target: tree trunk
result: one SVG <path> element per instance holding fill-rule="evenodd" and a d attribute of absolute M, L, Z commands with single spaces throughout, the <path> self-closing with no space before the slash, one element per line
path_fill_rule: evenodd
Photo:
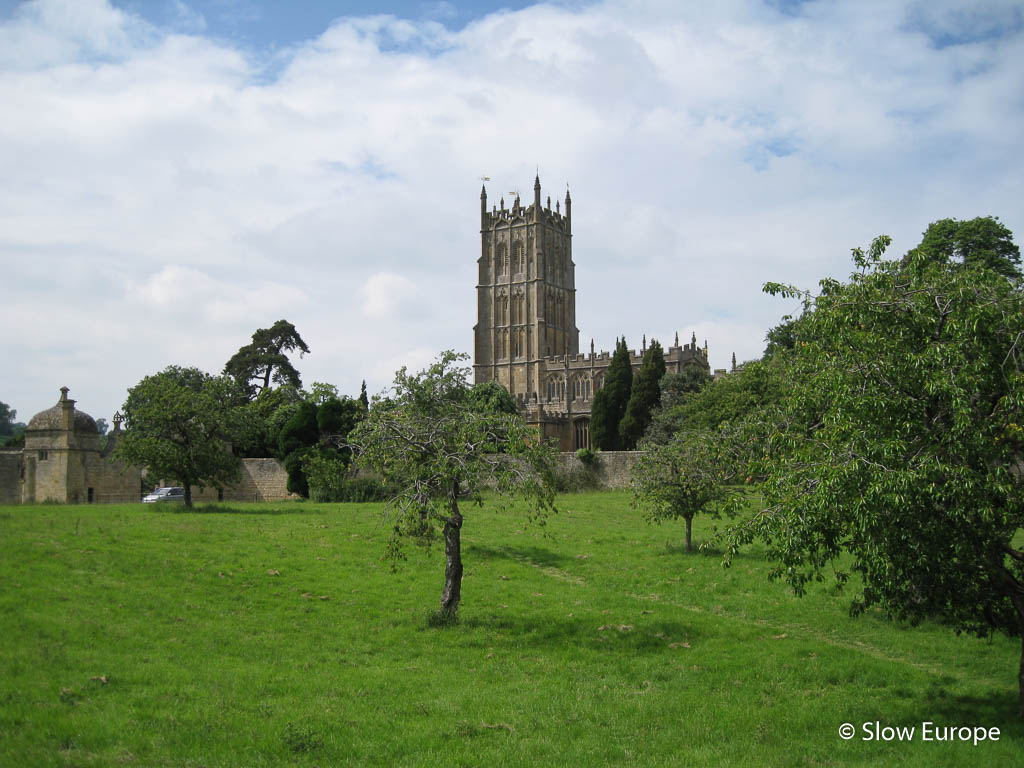
<path fill-rule="evenodd" d="M 1018 618 L 1018 630 L 1021 634 L 1022 642 L 1021 656 L 1018 674 L 1019 717 L 1024 721 L 1024 589 L 1011 572 L 1002 566 L 1001 571 L 1004 592 L 1012 602 Z M 1012 550 L 1008 550 L 1015 558 L 1020 554 Z"/>
<path fill-rule="evenodd" d="M 1024 634 L 1022 634 L 1022 650 L 1018 676 L 1019 692 L 1019 717 L 1024 721 Z"/>
<path fill-rule="evenodd" d="M 184 508 L 192 508 L 192 496 L 191 485 L 188 483 L 184 483 Z"/>
<path fill-rule="evenodd" d="M 685 550 L 687 553 L 691 552 L 692 547 L 691 546 L 692 517 L 686 517 L 685 520 L 686 527 L 685 530 Z"/>
<path fill-rule="evenodd" d="M 440 609 L 441 613 L 451 616 L 455 616 L 461 597 L 461 583 L 463 572 L 463 567 L 461 559 L 461 541 L 460 536 L 463 519 L 457 507 L 457 503 L 454 499 L 451 503 L 452 513 L 445 523 L 444 530 L 446 560 L 445 581 L 441 599 Z"/>
<path fill-rule="evenodd" d="M 1018 616 L 1018 628 L 1021 634 L 1022 642 L 1021 658 L 1019 666 L 1018 677 L 1019 717 L 1024 721 L 1024 599 L 1018 594 L 1012 594 L 1011 599 Z"/>

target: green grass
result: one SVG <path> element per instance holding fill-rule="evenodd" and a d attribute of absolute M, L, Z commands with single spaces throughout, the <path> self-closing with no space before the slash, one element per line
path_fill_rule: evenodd
<path fill-rule="evenodd" d="M 236 505 L 224 511 L 187 513 L 149 505 L 0 507 L 0 766 L 620 765 L 899 766 L 1021 765 L 1024 729 L 1015 717 L 1019 640 L 958 637 L 937 624 L 912 628 L 888 623 L 876 615 L 849 619 L 846 599 L 822 585 L 800 600 L 765 576 L 771 567 L 753 547 L 724 570 L 717 555 L 681 552 L 682 525 L 648 526 L 621 492 L 560 497 L 560 512 L 542 529 L 490 507 L 468 509 L 463 533 L 465 577 L 458 624 L 442 626 L 431 620 L 442 587 L 443 551 L 412 548 L 397 574 L 381 561 L 387 529 L 380 523 L 380 505 Z M 923 721 L 1001 728 L 1000 741 L 979 744 L 922 743 L 918 732 Z M 918 728 L 913 742 L 864 742 L 859 724 L 877 722 Z M 843 742 L 836 731 L 844 721 L 857 725 L 857 738 Z M 706 538 L 709 527 L 698 517 L 694 538 Z"/>

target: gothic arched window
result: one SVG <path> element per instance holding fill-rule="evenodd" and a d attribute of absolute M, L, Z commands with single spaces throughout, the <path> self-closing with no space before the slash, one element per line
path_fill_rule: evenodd
<path fill-rule="evenodd" d="M 516 240 L 513 245 L 513 265 L 515 272 L 522 273 L 526 272 L 525 253 L 524 245 L 522 240 Z"/>
<path fill-rule="evenodd" d="M 575 446 L 577 450 L 582 449 L 590 449 L 589 421 L 586 417 L 576 421 L 574 426 L 575 438 Z"/>
<path fill-rule="evenodd" d="M 496 263 L 495 270 L 497 275 L 508 275 L 508 259 L 507 248 L 504 243 L 499 243 L 496 247 L 495 261 Z"/>

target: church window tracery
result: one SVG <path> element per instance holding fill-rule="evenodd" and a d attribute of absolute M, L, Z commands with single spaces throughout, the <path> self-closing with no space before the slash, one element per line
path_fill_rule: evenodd
<path fill-rule="evenodd" d="M 575 447 L 577 450 L 582 449 L 590 449 L 589 421 L 591 421 L 587 418 L 582 418 L 575 421 L 574 426 Z"/>
<path fill-rule="evenodd" d="M 496 274 L 503 276 L 508 274 L 508 258 L 507 249 L 505 243 L 499 243 L 496 247 L 496 253 L 495 257 L 496 267 Z"/>
<path fill-rule="evenodd" d="M 575 377 L 573 381 L 573 386 L 572 390 L 574 399 L 581 400 L 588 400 L 590 397 L 590 380 L 587 375 L 583 374 Z"/>

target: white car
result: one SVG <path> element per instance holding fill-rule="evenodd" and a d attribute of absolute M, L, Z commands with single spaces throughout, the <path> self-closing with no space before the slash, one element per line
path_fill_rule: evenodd
<path fill-rule="evenodd" d="M 141 502 L 146 503 L 168 502 L 183 503 L 185 498 L 184 488 L 180 487 L 164 487 L 157 489 L 143 498 Z"/>

